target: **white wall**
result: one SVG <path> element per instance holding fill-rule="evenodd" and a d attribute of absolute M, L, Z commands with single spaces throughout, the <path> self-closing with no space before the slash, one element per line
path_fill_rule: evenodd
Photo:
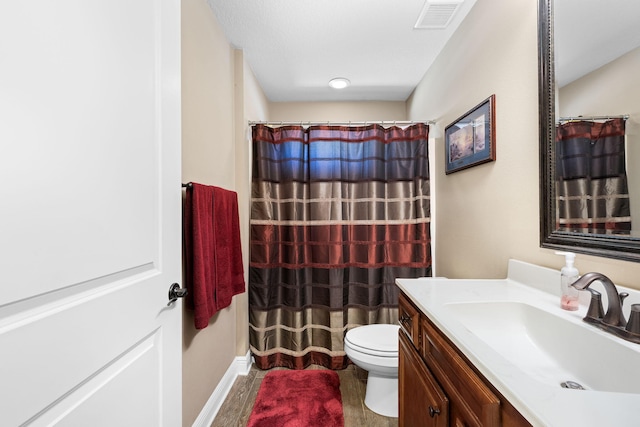
<path fill-rule="evenodd" d="M 430 118 L 437 120 L 436 130 L 431 135 L 436 137 L 436 167 L 432 176 L 436 181 L 438 204 L 436 208 L 436 268 L 439 275 L 462 278 L 498 278 L 506 276 L 507 259 L 514 258 L 558 269 L 564 264 L 562 258 L 539 246 L 538 76 L 537 47 L 537 2 L 521 0 L 484 0 L 477 3 L 407 102 L 409 119 Z M 444 174 L 444 144 L 442 135 L 445 127 L 491 94 L 496 94 L 496 126 L 497 160 L 449 175 Z M 578 254 L 576 265 L 581 272 L 600 271 L 618 283 L 639 289 L 640 264 Z"/>

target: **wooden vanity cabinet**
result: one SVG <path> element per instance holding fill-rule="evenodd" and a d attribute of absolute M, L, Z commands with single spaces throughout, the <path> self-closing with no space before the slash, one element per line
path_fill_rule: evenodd
<path fill-rule="evenodd" d="M 411 379 L 403 382 L 403 386 L 399 388 L 399 414 L 400 424 L 409 427 L 448 427 L 449 403 L 445 394 L 417 354 L 405 333 L 400 333 L 399 342 L 399 378 Z"/>
<path fill-rule="evenodd" d="M 421 313 L 402 292 L 399 299 L 399 307 L 400 319 L 405 314 L 404 321 L 400 321 L 399 346 L 399 427 L 429 426 L 476 427 L 531 426 L 526 420 L 470 363 L 425 315 Z"/>

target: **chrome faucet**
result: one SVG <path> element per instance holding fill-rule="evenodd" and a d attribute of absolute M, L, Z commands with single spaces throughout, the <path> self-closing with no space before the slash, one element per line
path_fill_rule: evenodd
<path fill-rule="evenodd" d="M 619 293 L 613 282 L 607 277 L 601 273 L 591 272 L 584 275 L 570 285 L 579 290 L 587 290 L 591 292 L 591 302 L 584 321 L 593 324 L 626 340 L 631 341 L 636 343 L 640 343 L 640 304 L 632 304 L 629 322 L 625 320 L 622 309 L 624 300 L 629 294 L 625 292 Z M 601 299 L 601 295 L 599 292 L 589 288 L 594 281 L 599 281 L 603 285 L 607 295 L 608 305 L 607 310 L 603 317 L 603 311 Z"/>

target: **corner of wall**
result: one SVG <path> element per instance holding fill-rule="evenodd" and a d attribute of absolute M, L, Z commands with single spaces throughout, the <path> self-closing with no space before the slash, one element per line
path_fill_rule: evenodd
<path fill-rule="evenodd" d="M 239 207 L 243 253 L 243 261 L 245 268 L 245 281 L 247 285 L 247 291 L 243 294 L 236 296 L 236 355 L 246 354 L 249 348 L 249 331 L 248 282 L 250 245 L 249 240 L 249 232 L 251 183 L 251 148 L 249 121 L 268 121 L 268 102 L 260 86 L 250 68 L 245 60 L 243 50 L 234 50 L 234 74 L 235 82 L 234 89 L 235 155 L 235 185 L 239 198 Z"/>

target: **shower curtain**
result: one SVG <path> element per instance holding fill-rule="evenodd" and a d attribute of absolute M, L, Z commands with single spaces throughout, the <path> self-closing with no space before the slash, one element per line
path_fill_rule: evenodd
<path fill-rule="evenodd" d="M 621 118 L 604 122 L 586 121 L 569 122 L 561 124 L 557 127 L 556 179 L 557 185 L 557 230 L 597 234 L 630 234 L 631 228 L 630 209 L 626 170 L 625 143 L 625 120 Z"/>
<path fill-rule="evenodd" d="M 350 328 L 373 323 L 398 323 L 398 289 L 394 282 L 397 277 L 431 276 L 429 171 L 428 162 L 428 124 L 416 124 L 406 128 L 372 125 L 356 127 L 338 126 L 290 126 L 274 128 L 257 124 L 252 128 L 253 148 L 249 291 L 250 347 L 258 367 L 264 369 L 281 366 L 300 370 L 314 363 L 333 369 L 343 369 L 349 363 L 343 348 L 343 337 Z"/>

